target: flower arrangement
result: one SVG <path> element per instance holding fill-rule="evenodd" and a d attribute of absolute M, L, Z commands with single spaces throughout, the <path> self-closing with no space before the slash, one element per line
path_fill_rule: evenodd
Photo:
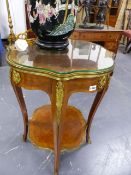
<path fill-rule="evenodd" d="M 32 24 L 37 18 L 38 16 L 39 20 L 40 25 L 41 24 L 45 24 L 46 20 L 51 20 L 49 19 L 53 16 L 57 16 L 58 14 L 58 12 L 56 12 L 55 8 L 52 7 L 49 3 L 46 5 L 41 3 L 41 1 L 37 2 L 39 1 L 36 1 L 36 5 L 34 9 L 33 8 L 33 13 L 31 16 L 31 12 L 30 14 L 32 7 L 32 5 L 29 5 L 27 10 L 28 10 L 29 19 Z"/>

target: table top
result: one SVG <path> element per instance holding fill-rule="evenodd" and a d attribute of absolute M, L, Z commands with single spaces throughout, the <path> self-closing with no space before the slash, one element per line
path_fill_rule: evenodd
<path fill-rule="evenodd" d="M 77 25 L 76 23 L 75 31 L 83 31 L 81 32 L 86 31 L 93 31 L 91 32 L 96 31 L 100 33 L 104 31 L 105 32 L 111 32 L 109 31 L 113 32 L 117 32 L 115 31 L 120 32 L 124 31 L 121 29 L 115 28 L 117 27 L 108 26 L 104 24 L 101 25 L 105 27 L 101 29 L 99 29 L 95 28 L 97 29 L 93 28 L 95 29 L 91 28 L 93 29 L 87 28 L 89 29 L 84 29 L 79 27 L 80 23 L 78 23 Z M 93 26 L 97 24 L 95 23 L 88 23 L 89 26 Z"/>
<path fill-rule="evenodd" d="M 56 79 L 62 78 L 65 79 L 69 79 L 83 77 L 91 75 L 96 75 L 98 74 L 112 72 L 114 65 L 114 59 L 113 61 L 114 54 L 99 45 L 85 41 L 77 40 L 69 40 L 69 47 L 64 50 L 59 51 L 55 50 L 48 50 L 40 49 L 35 43 L 33 46 L 29 46 L 27 50 L 23 52 L 20 52 L 14 49 L 10 50 L 8 53 L 7 60 L 10 65 L 17 69 L 26 71 L 30 73 L 39 74 Z"/>

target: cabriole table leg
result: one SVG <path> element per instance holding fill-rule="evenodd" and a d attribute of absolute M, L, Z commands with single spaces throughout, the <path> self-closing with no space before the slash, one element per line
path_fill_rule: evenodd
<path fill-rule="evenodd" d="M 93 119 L 96 112 L 98 108 L 98 107 L 102 100 L 104 96 L 107 89 L 108 88 L 105 88 L 100 91 L 98 92 L 97 93 L 93 103 L 91 108 L 89 114 L 87 122 L 86 137 L 86 142 L 89 144 L 91 144 L 90 134 L 90 130 Z"/>
<path fill-rule="evenodd" d="M 14 70 L 14 73 L 12 69 L 10 72 L 10 80 L 14 91 L 16 96 L 21 110 L 23 117 L 24 124 L 24 128 L 23 141 L 26 141 L 27 140 L 28 128 L 28 116 L 26 107 L 25 102 L 23 96 L 22 90 L 21 87 L 20 88 L 14 80 L 15 72 Z"/>
<path fill-rule="evenodd" d="M 58 175 L 59 173 L 60 156 L 61 146 L 61 138 L 62 124 L 61 126 L 62 120 L 63 118 L 66 113 L 66 110 L 68 102 L 68 98 L 66 92 L 66 85 L 61 81 L 54 81 L 52 87 L 52 96 L 51 101 L 53 120 L 54 138 L 54 175 Z"/>

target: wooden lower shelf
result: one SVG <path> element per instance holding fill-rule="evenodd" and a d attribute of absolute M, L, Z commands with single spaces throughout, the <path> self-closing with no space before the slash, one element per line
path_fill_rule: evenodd
<path fill-rule="evenodd" d="M 67 150 L 74 149 L 80 147 L 81 144 L 85 143 L 85 135 L 86 123 L 80 111 L 76 108 L 72 106 L 68 106 L 66 116 L 61 119 L 61 128 L 62 126 L 61 133 L 62 137 L 61 138 L 61 151 L 63 150 Z M 50 105 L 45 105 L 47 106 L 43 106 L 35 110 L 35 111 L 33 114 L 32 118 L 29 123 L 29 138 L 32 143 L 37 146 L 41 148 L 48 148 L 53 150 L 54 149 L 53 138 L 53 118 L 51 114 L 51 109 Z"/>

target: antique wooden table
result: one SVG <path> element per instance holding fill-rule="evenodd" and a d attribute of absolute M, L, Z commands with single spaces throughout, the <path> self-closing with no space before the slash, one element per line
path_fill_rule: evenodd
<path fill-rule="evenodd" d="M 47 50 L 43 50 L 39 48 L 35 45 L 28 47 L 27 51 L 23 52 L 19 52 L 13 48 L 9 51 L 7 60 L 11 68 L 10 71 L 10 78 L 12 85 L 20 106 L 23 115 L 24 127 L 24 133 L 23 138 L 25 142 L 27 138 L 28 128 L 29 125 L 29 138 L 31 142 L 39 147 L 44 148 L 48 148 L 54 150 L 54 174 L 58 175 L 59 167 L 59 163 L 60 151 L 78 148 L 81 144 L 86 143 L 90 143 L 90 130 L 92 121 L 95 113 L 108 87 L 111 75 L 112 75 L 114 64 L 114 59 L 113 61 L 114 54 L 108 51 L 102 47 L 93 43 L 90 43 L 86 41 L 74 40 L 70 40 L 70 43 L 67 49 L 61 51 Z M 32 119 L 28 122 L 28 116 L 23 96 L 21 87 L 31 90 L 40 90 L 44 91 L 49 95 L 51 104 L 48 104 L 38 108 L 33 114 Z M 76 93 L 79 92 L 97 92 L 93 103 L 89 113 L 88 119 L 86 122 L 80 110 L 73 106 L 68 106 L 68 100 L 72 93 Z"/>
<path fill-rule="evenodd" d="M 117 53 L 118 47 L 121 39 L 122 33 L 124 31 L 116 29 L 114 27 L 110 27 L 110 25 L 108 29 L 106 25 L 104 25 L 104 28 L 100 30 L 98 29 L 83 29 L 79 28 L 79 24 L 77 24 L 75 29 L 72 35 L 71 36 L 72 39 L 86 40 L 86 41 L 98 43 L 104 47 L 105 48 L 115 53 Z"/>

